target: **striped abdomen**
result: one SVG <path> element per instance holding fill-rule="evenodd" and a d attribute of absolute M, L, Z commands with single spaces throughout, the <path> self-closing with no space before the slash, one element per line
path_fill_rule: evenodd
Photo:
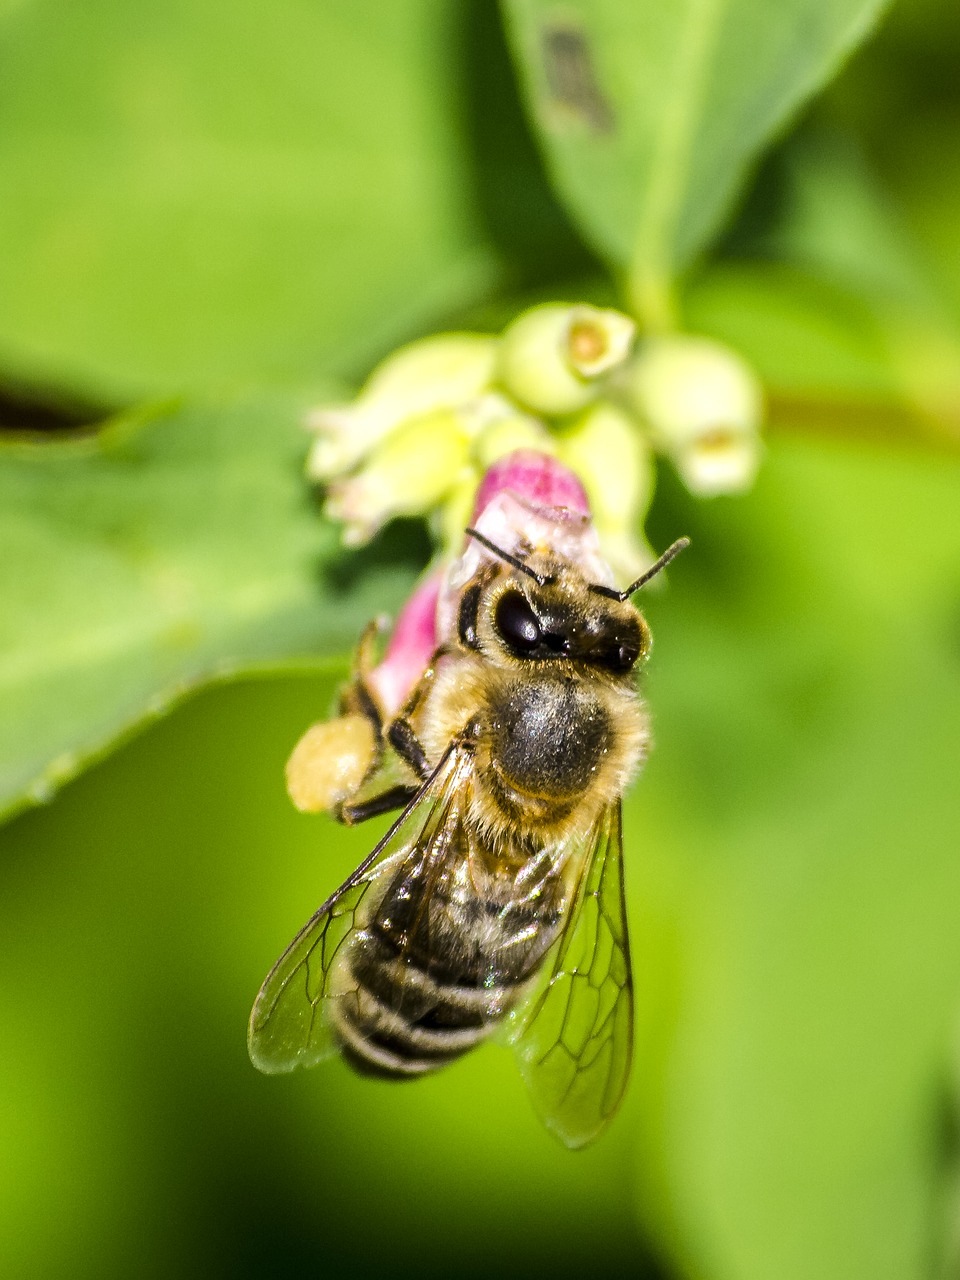
<path fill-rule="evenodd" d="M 487 1036 L 521 996 L 558 931 L 562 913 L 560 879 L 555 869 L 548 869 L 532 893 L 523 871 L 478 874 L 465 858 L 431 888 L 405 881 L 392 883 L 371 920 L 355 934 L 342 962 L 342 992 L 333 1019 L 345 1056 L 361 1071 L 391 1076 L 411 1076 L 434 1070 L 469 1050 Z"/>

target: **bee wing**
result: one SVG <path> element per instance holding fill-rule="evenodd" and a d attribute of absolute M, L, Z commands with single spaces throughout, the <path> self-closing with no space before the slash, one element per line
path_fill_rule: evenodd
<path fill-rule="evenodd" d="M 380 889 L 399 875 L 415 883 L 425 874 L 433 874 L 452 843 L 448 838 L 451 826 L 459 822 L 461 791 L 473 766 L 471 753 L 455 743 L 445 754 L 437 768 L 369 856 L 304 926 L 267 976 L 255 1002 L 248 1027 L 248 1050 L 255 1067 L 269 1074 L 315 1065 L 340 1047 L 330 1029 L 330 1002 L 357 997 L 355 991 L 334 986 L 335 960 L 357 929 L 371 916 L 381 896 Z"/>
<path fill-rule="evenodd" d="M 630 1069 L 633 1039 L 633 1001 L 622 870 L 621 814 L 619 801 L 602 812 L 581 849 L 574 852 L 572 864 L 574 888 L 562 933 L 545 960 L 545 974 L 527 1005 L 520 1012 L 518 1029 L 513 1038 L 520 1069 L 542 1120 L 570 1147 L 580 1147 L 594 1138 L 608 1122 L 622 1099 Z"/>

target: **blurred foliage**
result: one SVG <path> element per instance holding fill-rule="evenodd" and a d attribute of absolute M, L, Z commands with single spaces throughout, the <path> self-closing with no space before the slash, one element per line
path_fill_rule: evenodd
<path fill-rule="evenodd" d="M 628 883 L 640 1023 L 633 1088 L 608 1137 L 574 1158 L 538 1128 L 508 1051 L 487 1047 L 439 1076 L 404 1088 L 357 1079 L 338 1063 L 290 1080 L 259 1078 L 246 1061 L 243 1027 L 253 993 L 279 946 L 368 848 L 377 833 L 295 814 L 282 790 L 282 761 L 304 724 L 325 713 L 335 686 L 327 679 L 251 684 L 209 693 L 68 788 L 54 806 L 21 817 L 7 829 L 0 885 L 3 1022 L 15 1047 L 0 1063 L 4 1151 L 0 1249 L 12 1274 L 338 1275 L 391 1269 L 399 1274 L 643 1274 L 638 1221 L 674 1273 L 708 1277 L 923 1277 L 934 1245 L 946 1039 L 960 1011 L 955 727 L 960 716 L 960 530 L 951 506 L 960 471 L 931 458 L 787 436 L 775 443 L 755 495 L 699 507 L 671 484 L 662 491 L 656 532 L 689 527 L 698 549 L 647 609 L 657 644 L 647 685 L 656 716 L 657 750 L 627 806 Z"/>
<path fill-rule="evenodd" d="M 379 610 L 399 607 L 416 564 L 404 566 L 402 541 L 389 564 L 349 563 L 338 550 L 338 531 L 321 520 L 301 476 L 303 437 L 294 405 L 277 399 L 230 406 L 156 409 L 116 419 L 94 435 L 48 443 L 0 443 L 0 589 L 6 608 L 0 622 L 0 646 L 11 655 L 0 667 L 0 814 L 19 803 L 43 798 L 148 711 L 157 714 L 199 682 L 273 664 L 316 663 L 349 650 L 366 621 Z"/>
<path fill-rule="evenodd" d="M 505 6 L 531 108 L 557 180 L 588 235 L 609 263 L 628 272 L 627 288 L 641 319 L 659 326 L 672 320 L 670 294 L 677 274 L 713 236 L 758 152 L 783 121 L 833 73 L 841 59 L 861 40 L 883 6 L 883 0 L 784 0 L 769 7 L 751 0 L 662 6 L 611 0 L 579 0 L 560 9 L 547 0 L 506 0 Z"/>
<path fill-rule="evenodd" d="M 493 6 L 444 0 L 275 6 L 5 0 L 1 5 L 0 420 L 22 430 L 0 448 L 0 727 L 10 805 L 32 798 L 199 680 L 265 664 L 288 675 L 208 691 L 3 831 L 0 867 L 0 1005 L 10 1047 L 0 1058 L 0 1271 L 15 1276 L 643 1273 L 712 1280 L 913 1280 L 960 1277 L 958 1164 L 960 577 L 960 91 L 960 14 L 927 0 L 905 0 L 796 123 L 786 117 L 833 73 L 879 5 L 692 3 L 669 12 L 636 0 L 549 11 L 590 26 L 590 59 L 604 102 L 629 116 L 603 167 L 582 132 L 554 136 L 535 111 L 528 131 Z M 358 377 L 395 342 L 488 313 L 497 325 L 530 296 L 617 297 L 587 244 L 619 271 L 647 253 L 687 327 L 730 341 L 756 364 L 770 389 L 770 454 L 750 497 L 697 504 L 664 472 L 647 532 L 656 546 L 689 532 L 695 547 L 646 606 L 657 642 L 648 681 L 659 746 L 626 808 L 627 876 L 639 994 L 636 1076 L 622 1115 L 598 1146 L 572 1157 L 538 1128 L 509 1055 L 492 1047 L 409 1089 L 358 1080 L 338 1063 L 289 1081 L 260 1078 L 247 1062 L 243 1026 L 260 978 L 283 943 L 377 836 L 295 814 L 282 792 L 282 761 L 304 726 L 327 712 L 359 621 L 401 599 L 426 542 L 394 526 L 360 558 L 340 554 L 301 482 L 300 408 L 337 378 Z M 98 407 L 186 393 L 184 403 L 125 409 L 103 432 L 41 442 L 25 433 L 94 418 Z M 523 83 L 540 84 L 534 3 L 506 5 Z M 711 70 L 691 97 L 665 71 L 698 51 Z M 691 128 L 679 153 L 668 146 L 670 101 Z M 659 238 L 636 240 L 657 190 Z M 554 196 L 538 163 L 538 144 L 558 178 Z"/>
<path fill-rule="evenodd" d="M 4 75 L 0 89 L 0 170 L 17 196 L 0 209 L 1 346 L 8 371 L 53 386 L 66 379 L 100 395 L 143 395 L 269 380 L 299 381 L 364 358 L 490 285 L 498 270 L 470 197 L 469 165 L 460 146 L 456 87 L 447 50 L 456 36 L 450 7 L 427 0 L 305 4 L 279 0 L 266 21 L 259 4 L 92 1 L 76 8 L 43 0 L 13 7 L 0 30 Z"/>

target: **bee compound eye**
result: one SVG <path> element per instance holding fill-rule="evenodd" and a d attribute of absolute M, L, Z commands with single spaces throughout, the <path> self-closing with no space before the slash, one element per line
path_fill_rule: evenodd
<path fill-rule="evenodd" d="M 615 639 L 606 647 L 600 650 L 596 655 L 594 660 L 607 669 L 618 674 L 623 674 L 629 672 L 641 656 L 642 647 L 631 638 Z"/>
<path fill-rule="evenodd" d="M 631 669 L 639 657 L 639 651 L 636 646 L 629 644 L 621 644 L 615 647 L 611 655 L 611 664 L 618 672 L 625 672 Z"/>
<path fill-rule="evenodd" d="M 496 607 L 495 618 L 495 626 L 508 645 L 517 653 L 528 654 L 538 647 L 541 640 L 541 632 L 539 620 L 525 597 L 517 591 L 509 591 L 502 596 Z"/>

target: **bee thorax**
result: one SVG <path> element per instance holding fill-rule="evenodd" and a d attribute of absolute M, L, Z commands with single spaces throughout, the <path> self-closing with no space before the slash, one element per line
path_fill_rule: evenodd
<path fill-rule="evenodd" d="M 506 784 L 523 795 L 559 800 L 578 797 L 591 782 L 599 764 L 611 745 L 612 729 L 607 711 L 591 691 L 572 681 L 538 682 L 518 681 L 507 688 L 505 697 L 492 706 L 492 756 L 495 769 Z"/>

